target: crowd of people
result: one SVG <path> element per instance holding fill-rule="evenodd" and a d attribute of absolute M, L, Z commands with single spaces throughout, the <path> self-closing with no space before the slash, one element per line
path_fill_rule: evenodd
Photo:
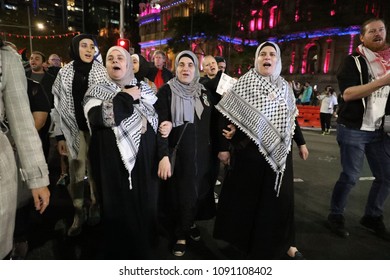
<path fill-rule="evenodd" d="M 0 143 L 2 152 L 0 164 L 0 258 L 23 259 L 28 251 L 29 212 L 32 204 L 41 215 L 49 206 L 50 198 L 48 170 L 49 150 L 55 147 L 61 176 L 56 183 L 66 185 L 74 209 L 73 221 L 66 231 L 70 238 L 81 235 L 85 222 L 92 226 L 98 225 L 103 229 L 99 241 L 99 259 L 154 259 L 159 237 L 163 235 L 170 240 L 172 254 L 180 258 L 190 249 L 188 240 L 199 241 L 202 235 L 196 221 L 215 219 L 213 237 L 227 242 L 239 250 L 246 259 L 305 259 L 295 240 L 294 191 L 292 159 L 293 141 L 297 145 L 300 157 L 306 161 L 309 151 L 297 120 L 297 104 L 309 105 L 313 99 L 313 89 L 308 81 L 301 87 L 299 83 L 286 81 L 281 75 L 282 65 L 280 47 L 275 43 L 268 41 L 260 43 L 254 55 L 254 67 L 245 74 L 223 95 L 217 93 L 218 83 L 228 64 L 223 57 L 205 56 L 201 63 L 191 50 L 177 53 L 174 65 L 175 73 L 166 68 L 166 54 L 160 50 L 155 51 L 151 64 L 140 54 L 131 54 L 122 47 L 114 46 L 107 51 L 104 64 L 98 61 L 96 40 L 91 34 L 79 34 L 72 39 L 70 50 L 72 61 L 62 66 L 58 55 L 50 54 L 48 61 L 42 52 L 32 51 L 28 69 L 24 69 L 20 57 L 7 42 L 1 41 L 0 62 Z M 390 84 L 390 49 L 386 42 L 386 30 L 383 20 L 374 19 L 363 23 L 357 53 L 348 57 L 338 77 L 342 97 L 337 100 L 334 89 L 330 86 L 314 98 L 321 101 L 321 125 L 323 134 L 329 134 L 331 115 L 338 113 L 337 141 L 340 147 L 342 171 L 333 191 L 328 222 L 332 231 L 343 238 L 348 236 L 343 214 L 346 207 L 347 196 L 356 183 L 365 155 L 375 177 L 361 224 L 388 241 L 390 236 L 383 222 L 383 206 L 390 192 L 390 174 L 389 131 L 384 131 L 383 116 L 390 115 L 390 105 L 387 101 Z M 217 206 L 214 197 L 214 189 L 219 175 L 223 176 L 223 184 Z M 32 192 L 26 196 L 33 204 L 25 203 L 18 191 L 23 186 Z M 200 62 L 205 76 L 199 75 Z M 220 165 L 227 167 L 221 175 Z"/>

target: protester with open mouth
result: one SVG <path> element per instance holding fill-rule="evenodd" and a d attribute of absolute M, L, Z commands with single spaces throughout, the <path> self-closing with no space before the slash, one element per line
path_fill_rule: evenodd
<path fill-rule="evenodd" d="M 134 75 L 131 55 L 123 47 L 114 46 L 109 49 L 106 56 L 106 67 L 110 79 L 105 82 L 91 87 L 86 94 L 84 109 L 92 132 L 90 144 L 89 155 L 93 176 L 97 184 L 102 204 L 102 216 L 103 238 L 101 244 L 104 259 L 153 259 L 153 246 L 157 241 L 157 199 L 158 189 L 156 142 L 156 136 L 158 129 L 158 118 L 153 106 L 157 99 L 152 89 L 143 81 L 138 81 Z"/>
<path fill-rule="evenodd" d="M 90 175 L 89 165 L 87 161 L 87 152 L 90 136 L 86 119 L 84 115 L 82 102 L 86 91 L 92 85 L 102 82 L 107 79 L 107 72 L 104 66 L 100 63 L 94 60 L 95 51 L 95 44 L 94 37 L 89 34 L 79 34 L 72 39 L 70 50 L 70 54 L 73 60 L 62 68 L 59 72 L 53 85 L 52 91 L 54 96 L 54 103 L 53 118 L 55 125 L 55 132 L 58 143 L 58 148 L 59 154 L 68 156 L 70 182 L 68 188 L 70 196 L 72 200 L 75 211 L 73 223 L 67 232 L 68 236 L 75 236 L 81 233 L 83 224 L 87 219 L 87 211 L 88 213 L 88 225 L 95 225 L 99 223 L 100 219 L 100 212 L 98 202 L 96 196 L 96 186 Z M 90 191 L 90 204 L 87 210 L 86 207 L 84 196 L 84 181 L 87 174 Z"/>
<path fill-rule="evenodd" d="M 234 148 L 230 162 L 230 168 L 224 180 L 219 201 L 214 231 L 214 237 L 229 242 L 240 250 L 247 259 L 303 259 L 303 255 L 297 250 L 295 242 L 294 215 L 294 199 L 292 157 L 292 139 L 296 141 L 302 159 L 307 159 L 308 151 L 299 126 L 295 118 L 298 114 L 293 91 L 286 80 L 280 76 L 282 67 L 280 49 L 274 42 L 264 42 L 257 49 L 255 57 L 255 67 L 241 77 L 223 97 L 216 107 L 222 114 L 238 128 L 231 141 Z"/>

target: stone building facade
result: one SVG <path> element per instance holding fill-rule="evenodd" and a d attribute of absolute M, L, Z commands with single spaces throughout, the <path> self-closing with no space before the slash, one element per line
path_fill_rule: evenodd
<path fill-rule="evenodd" d="M 247 71 L 253 63 L 254 49 L 260 41 L 271 40 L 278 43 L 282 51 L 282 57 L 283 65 L 282 74 L 286 79 L 304 82 L 309 81 L 321 91 L 328 84 L 332 85 L 337 89 L 336 73 L 344 57 L 353 52 L 359 43 L 360 25 L 367 19 L 374 17 L 380 17 L 390 22 L 389 1 L 385 0 L 324 0 L 320 1 L 302 0 L 254 0 L 245 2 L 251 4 L 248 10 L 250 15 L 248 20 L 230 22 L 231 18 L 226 18 L 226 34 L 221 34 L 218 41 L 205 41 L 200 38 L 194 38 L 190 45 L 201 61 L 205 55 L 219 55 L 228 58 L 228 63 L 231 75 L 239 76 Z M 220 5 L 231 6 L 232 13 L 238 13 L 233 7 L 241 5 L 241 1 L 227 0 L 154 0 L 141 2 L 138 20 L 141 40 L 141 53 L 149 60 L 155 50 L 161 49 L 167 52 L 168 56 L 167 65 L 172 71 L 175 55 L 167 46 L 168 39 L 172 36 L 174 30 L 168 30 L 167 25 L 170 19 L 177 17 L 191 17 L 195 12 L 208 13 L 218 15 Z M 234 25 L 234 33 L 229 32 L 229 23 Z"/>

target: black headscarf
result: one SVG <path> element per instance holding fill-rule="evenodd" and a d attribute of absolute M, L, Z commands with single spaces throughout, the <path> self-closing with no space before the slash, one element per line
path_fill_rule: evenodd
<path fill-rule="evenodd" d="M 71 59 L 77 61 L 77 60 L 81 60 L 79 52 L 79 44 L 81 40 L 85 39 L 89 39 L 95 42 L 93 35 L 89 34 L 80 34 L 72 38 L 72 39 L 70 47 L 70 55 Z"/>
<path fill-rule="evenodd" d="M 94 59 L 89 63 L 82 61 L 80 57 L 79 48 L 80 41 L 84 39 L 89 39 L 94 41 L 94 37 L 89 34 L 79 34 L 73 38 L 70 47 L 70 55 L 73 60 L 73 66 L 75 73 L 72 83 L 72 94 L 75 108 L 75 112 L 76 120 L 80 130 L 87 131 L 88 129 L 86 119 L 84 115 L 82 106 L 83 98 L 88 88 L 88 79 L 92 66 Z"/>

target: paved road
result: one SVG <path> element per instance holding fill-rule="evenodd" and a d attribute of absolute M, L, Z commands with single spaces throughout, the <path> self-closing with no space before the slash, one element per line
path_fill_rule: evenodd
<path fill-rule="evenodd" d="M 351 193 L 345 215 L 348 227 L 351 235 L 348 239 L 342 239 L 332 234 L 327 228 L 326 221 L 331 193 L 334 183 L 338 177 L 340 169 L 338 148 L 335 138 L 335 131 L 331 135 L 323 136 L 316 130 L 305 130 L 304 133 L 310 153 L 309 159 L 305 161 L 300 159 L 294 147 L 294 166 L 296 181 L 295 186 L 297 246 L 307 259 L 316 260 L 390 260 L 390 243 L 378 238 L 359 224 L 359 220 L 363 213 L 367 195 L 372 178 L 366 162 L 362 176 L 367 180 L 362 180 Z M 57 225 L 57 231 L 39 241 L 32 244 L 33 250 L 28 254 L 28 259 L 95 259 L 99 244 L 94 243 L 95 237 L 100 228 L 85 226 L 84 231 L 81 235 L 75 238 L 66 238 L 60 221 Z M 240 254 L 227 244 L 212 238 L 213 220 L 205 222 L 200 222 L 199 226 L 202 234 L 202 241 L 190 243 L 187 253 L 181 258 L 174 257 L 170 252 L 170 243 L 162 237 L 155 259 L 185 259 L 189 260 L 216 259 L 241 259 Z M 385 211 L 385 222 L 390 228 L 390 204 L 387 203 Z M 69 205 L 65 202 L 57 206 L 65 213 L 69 212 Z M 65 193 L 63 189 L 56 194 L 60 198 Z M 218 192 L 220 187 L 215 187 Z"/>

